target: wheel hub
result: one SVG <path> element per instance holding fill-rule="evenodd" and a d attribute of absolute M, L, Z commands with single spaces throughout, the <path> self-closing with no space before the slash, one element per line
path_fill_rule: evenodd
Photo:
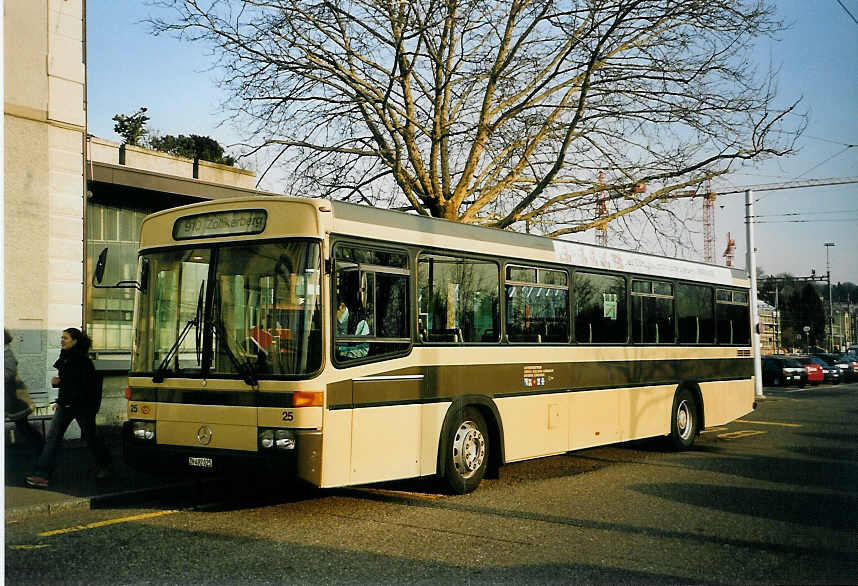
<path fill-rule="evenodd" d="M 462 478 L 471 478 L 481 466 L 485 457 L 485 438 L 479 429 L 473 421 L 464 421 L 459 427 L 454 437 L 453 446 L 453 462 L 457 471 Z"/>
<path fill-rule="evenodd" d="M 677 408 L 676 419 L 677 430 L 680 437 L 685 440 L 689 439 L 693 430 L 693 417 L 690 411 L 690 407 L 687 401 L 682 401 Z"/>

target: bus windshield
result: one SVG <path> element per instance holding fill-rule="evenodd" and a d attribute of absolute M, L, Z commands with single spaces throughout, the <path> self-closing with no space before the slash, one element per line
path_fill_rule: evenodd
<path fill-rule="evenodd" d="M 273 242 L 152 252 L 140 256 L 149 262 L 148 281 L 143 292 L 138 292 L 135 341 L 132 358 L 132 371 L 142 373 L 163 370 L 178 376 L 208 376 L 250 379 L 307 376 L 321 367 L 320 264 L 320 244 L 304 240 Z"/>

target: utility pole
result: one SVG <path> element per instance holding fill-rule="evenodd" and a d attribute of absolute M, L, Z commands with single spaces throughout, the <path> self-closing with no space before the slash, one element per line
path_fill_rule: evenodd
<path fill-rule="evenodd" d="M 826 247 L 826 263 L 829 299 L 829 345 L 828 343 L 829 352 L 833 352 L 834 348 L 833 322 L 833 309 L 832 290 L 830 272 L 830 266 L 829 251 L 831 247 L 835 246 L 835 242 L 827 242 L 823 245 Z"/>
<path fill-rule="evenodd" d="M 759 313 L 757 305 L 757 279 L 756 250 L 754 236 L 754 217 L 753 192 L 750 188 L 745 191 L 746 207 L 746 218 L 747 260 L 746 264 L 750 281 L 750 296 L 752 331 L 752 349 L 754 364 L 755 386 L 755 396 L 763 397 L 760 349 L 760 334 Z"/>

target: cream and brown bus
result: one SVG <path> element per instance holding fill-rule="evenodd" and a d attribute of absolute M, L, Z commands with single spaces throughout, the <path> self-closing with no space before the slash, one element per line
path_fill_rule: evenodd
<path fill-rule="evenodd" d="M 175 462 L 190 468 L 221 469 L 235 462 L 262 461 L 321 488 L 435 475 L 453 492 L 468 493 L 505 463 L 642 438 L 665 436 L 678 448 L 688 448 L 704 426 L 719 426 L 751 411 L 754 401 L 748 281 L 742 273 L 730 268 L 479 227 L 335 201 L 263 195 L 190 205 L 149 215 L 142 224 L 127 416 L 123 434 L 124 455 L 132 464 L 153 469 Z"/>

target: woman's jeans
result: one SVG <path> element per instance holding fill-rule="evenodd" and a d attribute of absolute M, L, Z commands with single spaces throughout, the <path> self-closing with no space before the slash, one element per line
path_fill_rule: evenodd
<path fill-rule="evenodd" d="M 83 409 L 58 405 L 54 413 L 45 442 L 45 446 L 37 463 L 35 472 L 38 475 L 50 478 L 54 468 L 56 458 L 62 444 L 63 437 L 72 420 L 76 420 L 81 430 L 81 434 L 100 469 L 109 469 L 111 465 L 111 460 L 109 452 L 97 432 L 95 421 L 95 412 L 91 409 Z"/>

